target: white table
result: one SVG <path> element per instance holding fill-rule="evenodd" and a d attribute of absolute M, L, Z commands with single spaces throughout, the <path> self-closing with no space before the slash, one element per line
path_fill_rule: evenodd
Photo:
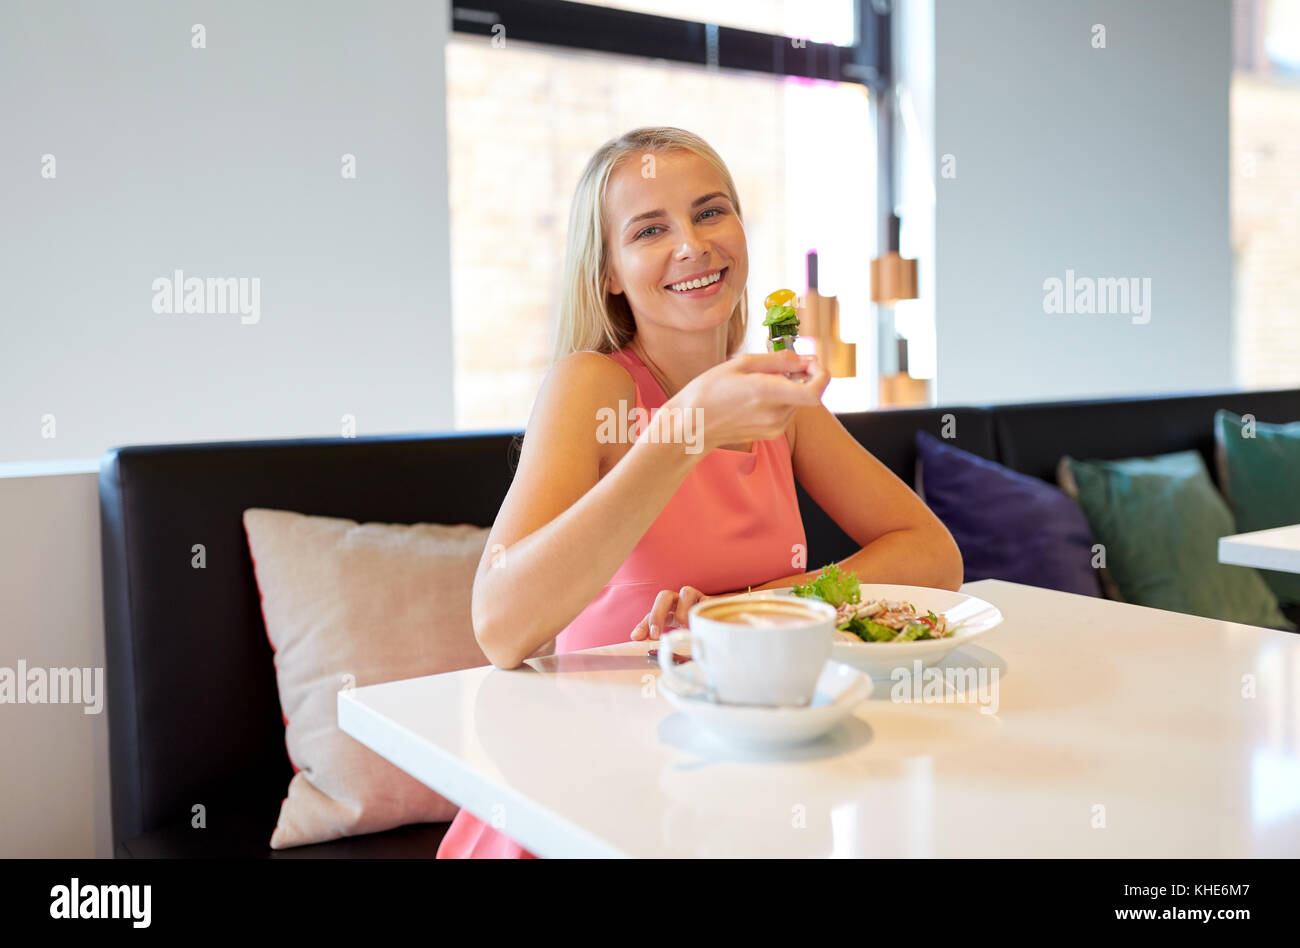
<path fill-rule="evenodd" d="M 1295 573 L 1300 573 L 1300 525 L 1293 525 L 1222 537 L 1219 541 L 1219 559 L 1220 563 Z"/>
<path fill-rule="evenodd" d="M 1300 636 L 991 580 L 962 587 L 1000 607 L 1006 622 L 962 650 L 966 661 L 999 670 L 997 714 L 981 713 L 980 704 L 892 703 L 887 681 L 831 734 L 814 744 L 777 752 L 732 750 L 695 731 L 655 688 L 658 672 L 643 655 L 653 643 L 632 643 L 538 659 L 511 671 L 487 667 L 340 692 L 339 727 L 436 790 L 498 827 L 535 854 L 547 857 L 895 857 L 918 856 L 1247 857 L 1300 855 Z"/>

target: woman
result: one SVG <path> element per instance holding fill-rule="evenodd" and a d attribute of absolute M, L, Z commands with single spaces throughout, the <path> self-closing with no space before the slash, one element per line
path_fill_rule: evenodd
<path fill-rule="evenodd" d="M 747 324 L 747 247 L 739 201 L 730 173 L 714 150 L 699 137 L 677 128 L 640 128 L 607 143 L 593 155 L 578 184 L 572 206 L 556 360 L 535 402 L 515 478 L 495 521 L 474 583 L 472 612 L 476 638 L 493 665 L 511 669 L 554 640 L 557 653 L 633 640 L 657 639 L 666 630 L 687 625 L 687 610 L 704 597 L 803 583 L 820 571 L 805 572 L 805 538 L 793 478 L 863 548 L 839 564 L 865 581 L 958 589 L 962 581 L 962 558 L 948 531 L 910 489 L 864 449 L 819 401 L 830 376 L 815 358 L 789 352 L 738 355 Z M 461 809 L 439 849 L 438 857 L 532 857 L 526 850 Z M 633 407 L 654 413 L 639 432 L 623 438 Z M 799 382 L 785 375 L 802 371 L 811 377 Z"/>

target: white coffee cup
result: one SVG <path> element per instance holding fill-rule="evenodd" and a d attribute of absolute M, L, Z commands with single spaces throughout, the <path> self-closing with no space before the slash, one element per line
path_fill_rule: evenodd
<path fill-rule="evenodd" d="M 767 706 L 807 706 L 812 699 L 818 679 L 831 654 L 837 610 L 824 601 L 783 595 L 752 593 L 699 602 L 688 611 L 688 629 L 669 632 L 660 637 L 658 659 L 665 682 L 680 694 L 702 694 L 719 703 Z M 675 667 L 672 658 L 675 646 L 689 643 L 695 665 L 703 675 L 691 674 Z"/>

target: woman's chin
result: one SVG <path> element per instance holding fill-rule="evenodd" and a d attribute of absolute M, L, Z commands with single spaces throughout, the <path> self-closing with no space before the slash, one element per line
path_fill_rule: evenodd
<path fill-rule="evenodd" d="M 688 307 L 676 305 L 661 309 L 657 312 L 655 322 L 666 327 L 676 328 L 684 331 L 697 332 L 713 330 L 726 325 L 729 321 L 736 304 L 735 298 L 726 290 L 715 297 L 704 300 L 691 300 Z"/>
<path fill-rule="evenodd" d="M 730 320 L 734 304 L 728 304 L 715 307 L 701 308 L 698 312 L 690 314 L 687 318 L 683 319 L 678 315 L 677 321 L 682 328 L 694 331 L 705 331 L 718 329 L 726 326 Z"/>

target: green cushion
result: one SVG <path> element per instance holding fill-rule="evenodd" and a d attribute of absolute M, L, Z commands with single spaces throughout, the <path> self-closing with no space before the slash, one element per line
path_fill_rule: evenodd
<path fill-rule="evenodd" d="M 1300 421 L 1287 424 L 1255 423 L 1248 429 L 1242 417 L 1224 410 L 1215 413 L 1215 432 L 1220 483 L 1235 518 L 1235 532 L 1243 533 L 1300 523 Z M 1276 571 L 1260 571 L 1262 578 L 1285 605 L 1300 603 L 1300 575 Z"/>
<path fill-rule="evenodd" d="M 1218 538 L 1235 532 L 1232 514 L 1216 490 L 1198 451 L 1190 450 L 1156 457 L 1106 461 L 1082 461 L 1066 457 L 1080 504 L 1098 542 L 1105 547 L 1106 565 L 1125 601 L 1156 608 L 1253 625 L 1294 630 L 1258 572 L 1250 568 L 1220 564 L 1217 559 Z"/>

